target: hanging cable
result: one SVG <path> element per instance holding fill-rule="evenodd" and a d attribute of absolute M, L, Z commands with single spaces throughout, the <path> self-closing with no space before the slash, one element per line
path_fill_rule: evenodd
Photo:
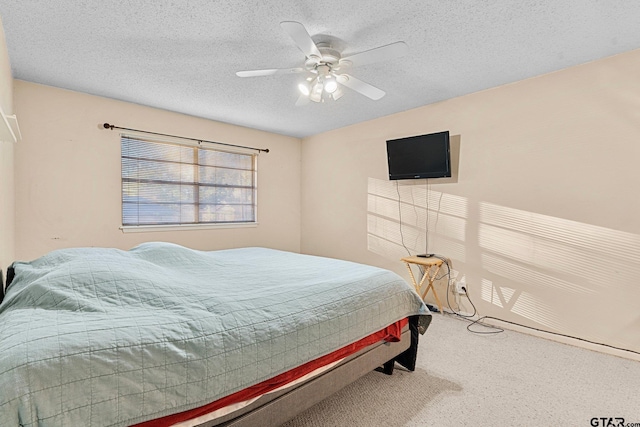
<path fill-rule="evenodd" d="M 429 180 L 427 177 L 426 182 L 426 187 L 425 185 L 426 193 L 426 216 L 425 237 L 425 253 L 429 254 L 428 248 L 429 244 L 428 240 L 429 236 L 428 237 L 429 231 L 429 197 L 430 189 L 429 184 Z"/>
<path fill-rule="evenodd" d="M 398 182 L 396 179 L 396 189 L 398 197 L 398 201 L 399 223 L 399 228 L 401 239 L 402 246 L 403 246 L 409 255 L 411 255 L 411 253 L 407 247 L 404 242 L 404 238 L 402 228 L 402 218 L 401 199 Z"/>

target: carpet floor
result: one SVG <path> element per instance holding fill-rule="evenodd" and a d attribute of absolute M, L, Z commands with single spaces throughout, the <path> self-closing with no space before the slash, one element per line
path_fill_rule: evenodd
<path fill-rule="evenodd" d="M 619 425 L 617 418 L 624 418 L 624 425 L 640 426 L 640 362 L 600 353 L 508 330 L 497 335 L 475 335 L 466 330 L 467 322 L 450 316 L 436 315 L 428 331 L 420 340 L 417 369 L 412 373 L 397 366 L 393 376 L 372 372 L 286 423 L 286 427 L 369 426 L 583 426 L 606 426 L 612 417 L 611 425 Z"/>

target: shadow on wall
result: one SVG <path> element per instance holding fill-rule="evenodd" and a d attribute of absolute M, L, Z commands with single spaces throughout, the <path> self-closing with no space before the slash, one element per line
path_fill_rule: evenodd
<path fill-rule="evenodd" d="M 368 250 L 398 263 L 401 257 L 423 253 L 436 253 L 453 260 L 450 278 L 457 278 L 458 274 L 455 268 L 466 259 L 467 199 L 461 197 L 430 190 L 427 180 L 389 181 L 369 178 L 368 183 L 367 243 Z M 438 293 L 442 297 L 447 290 L 448 269 L 442 268 L 434 284 Z M 460 309 L 458 296 L 450 288 L 448 298 L 444 299 L 445 306 L 453 304 L 456 309 Z M 419 281 L 420 275 L 414 273 Z"/>
<path fill-rule="evenodd" d="M 640 273 L 640 239 L 639 235 L 483 202 L 471 202 L 466 198 L 431 190 L 425 180 L 397 182 L 368 178 L 368 250 L 393 261 L 409 254 L 436 252 L 453 260 L 453 266 L 461 271 L 475 302 L 479 298 L 481 314 L 499 315 L 504 310 L 514 315 L 533 322 L 547 330 L 573 335 L 584 334 L 584 321 L 592 324 L 589 340 L 629 347 L 623 331 L 638 323 L 640 316 L 636 311 L 616 308 L 629 306 L 629 301 L 640 301 L 640 288 L 637 284 Z M 607 308 L 613 311 L 602 327 L 597 326 L 597 308 Z M 461 274 L 453 270 L 452 278 Z"/>
<path fill-rule="evenodd" d="M 429 179 L 411 180 L 399 180 L 391 181 L 368 178 L 368 244 L 369 250 L 396 261 L 402 256 L 419 253 L 430 253 L 428 231 L 439 228 L 448 230 L 441 236 L 449 236 L 447 246 L 437 248 L 451 258 L 464 260 L 464 237 L 467 211 L 466 198 L 429 191 Z M 450 135 L 451 178 L 437 178 L 437 184 L 457 183 L 460 155 L 461 135 Z M 403 227 L 399 227 L 401 219 Z"/>
<path fill-rule="evenodd" d="M 466 198 L 430 190 L 426 180 L 390 181 L 368 178 L 368 249 L 389 259 L 397 260 L 402 256 L 419 253 L 429 253 L 434 251 L 434 239 L 438 240 L 437 250 L 451 258 L 464 262 L 465 254 L 467 202 Z"/>
<path fill-rule="evenodd" d="M 616 309 L 640 298 L 640 289 L 637 285 L 637 279 L 640 274 L 640 236 L 611 229 L 497 205 L 480 201 L 477 243 L 479 248 L 482 273 L 480 283 L 482 300 L 557 331 L 579 330 L 582 322 L 596 322 L 594 315 L 598 308 L 607 308 L 615 313 L 616 323 L 620 323 L 621 328 L 638 321 L 638 313 Z M 611 341 L 610 325 L 590 338 L 596 341 Z M 574 312 L 574 308 L 580 308 L 584 314 L 580 316 L 566 316 L 565 311 Z M 566 302 L 574 306 L 567 310 Z"/>

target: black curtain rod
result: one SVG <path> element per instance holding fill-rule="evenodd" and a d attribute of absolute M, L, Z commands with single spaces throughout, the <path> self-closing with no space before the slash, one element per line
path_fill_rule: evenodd
<path fill-rule="evenodd" d="M 108 124 L 110 123 L 104 123 L 103 126 L 106 129 L 118 129 L 144 133 L 182 139 L 194 141 L 201 143 L 203 142 L 221 145 L 258 151 L 258 152 L 262 152 L 269 153 L 269 149 L 262 149 L 250 147 L 218 142 L 206 140 L 172 135 L 154 132 L 142 130 L 120 127 L 113 125 Z"/>

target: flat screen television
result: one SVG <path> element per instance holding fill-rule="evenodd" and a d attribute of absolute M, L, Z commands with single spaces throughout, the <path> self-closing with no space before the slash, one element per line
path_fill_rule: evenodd
<path fill-rule="evenodd" d="M 386 141 L 389 175 L 389 180 L 435 178 L 451 177 L 449 131 L 435 133 L 390 140 Z"/>

